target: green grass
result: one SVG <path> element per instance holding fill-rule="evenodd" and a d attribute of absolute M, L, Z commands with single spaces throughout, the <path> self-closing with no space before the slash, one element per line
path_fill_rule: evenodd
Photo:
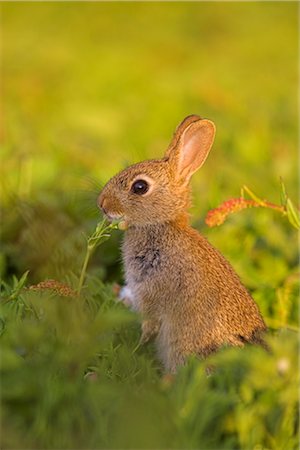
<path fill-rule="evenodd" d="M 285 217 L 270 209 L 256 208 L 233 214 L 220 227 L 208 228 L 205 224 L 206 213 L 228 199 L 239 197 L 242 185 L 246 185 L 263 199 L 280 205 L 280 176 L 294 204 L 298 197 L 297 149 L 298 145 L 298 34 L 297 3 L 288 2 L 110 3 L 1 3 L 3 106 L 4 120 L 1 131 L 1 250 L 0 254 L 1 294 L 0 328 L 1 356 L 1 448 L 55 449 L 92 448 L 277 449 L 288 450 L 298 448 L 298 317 L 299 275 L 296 231 Z M 100 218 L 96 205 L 97 194 L 109 177 L 130 163 L 162 155 L 177 124 L 191 112 L 213 119 L 217 127 L 216 141 L 208 161 L 193 180 L 192 223 L 229 259 L 256 300 L 270 328 L 268 340 L 272 351 L 269 355 L 259 348 L 224 349 L 208 361 L 190 360 L 174 379 L 163 375 L 152 344 L 138 348 L 140 318 L 115 301 L 114 284 L 123 282 L 119 248 L 123 232 L 114 230 L 110 238 L 91 254 L 80 295 L 76 295 L 86 252 L 86 236 L 91 236 Z M 215 367 L 214 375 L 206 376 L 206 365 Z"/>

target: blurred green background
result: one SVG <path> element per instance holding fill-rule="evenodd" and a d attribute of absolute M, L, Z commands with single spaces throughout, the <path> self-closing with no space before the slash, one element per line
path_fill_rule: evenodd
<path fill-rule="evenodd" d="M 209 230 L 203 223 L 207 211 L 226 199 L 239 196 L 243 183 L 262 197 L 280 203 L 279 177 L 283 178 L 289 195 L 296 201 L 298 197 L 297 163 L 298 131 L 297 4 L 279 2 L 259 3 L 92 3 L 2 4 L 3 52 L 3 99 L 4 123 L 2 137 L 1 183 L 4 212 L 2 272 L 21 274 L 28 270 L 33 281 L 53 276 L 63 278 L 68 271 L 78 272 L 84 249 L 83 231 L 90 232 L 99 218 L 95 200 L 101 186 L 115 173 L 130 163 L 162 155 L 178 123 L 188 114 L 195 113 L 214 120 L 218 129 L 215 145 L 204 167 L 194 176 L 192 221 L 232 262 L 250 289 L 267 286 L 274 292 L 274 287 L 284 281 L 297 262 L 297 236 L 278 214 L 263 210 L 248 211 L 234 217 L 224 227 Z M 121 280 L 118 247 L 121 236 L 116 234 L 95 261 L 94 271 L 106 279 Z"/>
<path fill-rule="evenodd" d="M 79 184 L 81 176 L 90 176 L 105 181 L 126 163 L 160 156 L 165 149 L 177 124 L 188 114 L 197 113 L 216 122 L 218 132 L 214 150 L 201 174 L 197 175 L 195 201 L 201 204 L 213 204 L 228 193 L 232 195 L 245 181 L 267 196 L 277 185 L 279 174 L 285 179 L 292 194 L 296 195 L 297 121 L 297 4 L 280 2 L 256 3 L 98 3 L 2 4 L 3 50 L 3 104 L 5 116 L 5 140 L 2 182 L 15 193 L 33 193 L 55 186 L 66 191 Z M 21 168 L 26 179 L 20 180 Z"/>
<path fill-rule="evenodd" d="M 290 369 L 297 359 L 293 330 L 298 328 L 298 259 L 296 230 L 277 212 L 262 209 L 248 210 L 232 216 L 220 227 L 209 229 L 204 222 L 207 211 L 225 200 L 240 196 L 240 188 L 245 184 L 261 197 L 280 204 L 280 176 L 284 181 L 289 195 L 296 203 L 298 198 L 298 2 L 260 2 L 98 3 L 70 2 L 28 3 L 1 3 L 2 53 L 2 84 L 1 165 L 0 169 L 2 214 L 0 266 L 4 305 L 0 321 L 6 358 L 3 365 L 6 392 L 4 422 L 7 432 L 3 445 L 7 448 L 118 448 L 296 448 L 294 406 L 296 399 L 294 380 Z M 288 328 L 292 335 L 274 342 L 274 355 L 262 371 L 265 355 L 248 350 L 241 356 L 230 353 L 218 362 L 232 367 L 209 381 L 194 360 L 174 386 L 162 384 L 151 348 L 134 353 L 139 334 L 136 317 L 127 316 L 114 302 L 111 284 L 122 280 L 119 246 L 123 233 L 117 232 L 97 251 L 90 264 L 84 294 L 88 307 L 70 312 L 70 304 L 56 294 L 28 292 L 16 281 L 28 270 L 27 285 L 51 278 L 76 286 L 85 252 L 85 235 L 91 234 L 100 216 L 96 206 L 97 193 L 109 178 L 128 164 L 163 154 L 178 123 L 191 113 L 212 119 L 217 125 L 216 141 L 205 166 L 193 178 L 192 223 L 227 256 L 258 303 L 269 326 L 274 330 Z M 92 373 L 101 372 L 100 381 L 87 385 L 82 376 L 91 365 Z M 104 322 L 94 324 L 102 337 L 89 332 L 97 310 Z M 280 398 L 276 397 L 268 382 L 272 377 Z M 53 397 L 45 395 L 44 380 L 48 391 L 57 393 Z M 79 333 L 81 317 L 87 334 Z M 93 424 L 96 419 L 105 425 L 99 430 Z M 279 370 L 282 358 L 289 369 Z M 46 310 L 40 315 L 40 301 Z M 207 406 L 206 415 L 198 404 Z M 149 429 L 147 413 L 153 422 Z M 216 430 L 212 439 L 208 430 Z"/>

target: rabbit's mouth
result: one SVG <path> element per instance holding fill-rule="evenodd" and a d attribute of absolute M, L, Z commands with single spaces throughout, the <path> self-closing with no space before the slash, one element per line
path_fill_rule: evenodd
<path fill-rule="evenodd" d="M 123 216 L 119 214 L 115 213 L 109 213 L 105 211 L 104 213 L 109 221 L 117 221 L 122 220 Z"/>
<path fill-rule="evenodd" d="M 125 230 L 128 228 L 128 224 L 124 216 L 122 215 L 111 213 L 105 213 L 106 216 L 109 221 L 117 224 L 119 229 L 121 230 Z"/>

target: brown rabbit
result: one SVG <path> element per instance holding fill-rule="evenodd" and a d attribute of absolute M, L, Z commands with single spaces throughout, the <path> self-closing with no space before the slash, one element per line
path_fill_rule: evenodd
<path fill-rule="evenodd" d="M 267 329 L 256 304 L 227 260 L 202 236 L 194 229 L 190 227 L 187 210 L 190 204 L 190 194 L 189 183 L 192 174 L 201 167 L 207 157 L 214 140 L 216 126 L 210 121 L 193 115 L 185 118 L 177 129 L 163 159 L 145 161 L 131 166 L 115 176 L 106 184 L 98 199 L 99 205 L 109 219 L 121 219 L 127 228 L 123 245 L 123 257 L 125 266 L 126 284 L 121 293 L 124 302 L 140 312 L 144 318 L 141 341 L 145 342 L 155 334 L 158 354 L 166 370 L 172 372 L 176 371 L 176 367 L 184 363 L 187 355 L 196 354 L 204 358 L 223 345 L 243 346 L 246 342 L 263 344 L 262 334 Z"/>

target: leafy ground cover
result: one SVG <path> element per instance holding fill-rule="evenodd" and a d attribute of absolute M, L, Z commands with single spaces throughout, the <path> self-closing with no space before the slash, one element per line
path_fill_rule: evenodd
<path fill-rule="evenodd" d="M 1 132 L 1 248 L 0 259 L 1 285 L 0 335 L 1 349 L 1 448 L 21 449 L 107 448 L 298 449 L 298 316 L 299 276 L 297 242 L 298 196 L 297 163 L 297 4 L 288 2 L 234 3 L 1 3 L 3 93 L 2 97 L 3 121 Z M 191 211 L 193 224 L 227 256 L 256 300 L 269 327 L 270 354 L 259 348 L 224 349 L 205 362 L 192 358 L 173 378 L 162 373 L 152 344 L 139 348 L 139 318 L 116 301 L 115 283 L 123 283 L 119 247 L 123 235 L 121 230 L 111 230 L 111 237 L 96 248 L 91 248 L 93 234 L 100 219 L 96 206 L 97 193 L 110 176 L 129 163 L 162 155 L 177 123 L 192 112 L 214 119 L 218 129 L 215 145 L 205 166 L 193 179 L 194 206 Z M 207 377 L 206 366 L 215 366 L 214 374 Z M 87 236 L 91 247 L 87 258 Z"/>

